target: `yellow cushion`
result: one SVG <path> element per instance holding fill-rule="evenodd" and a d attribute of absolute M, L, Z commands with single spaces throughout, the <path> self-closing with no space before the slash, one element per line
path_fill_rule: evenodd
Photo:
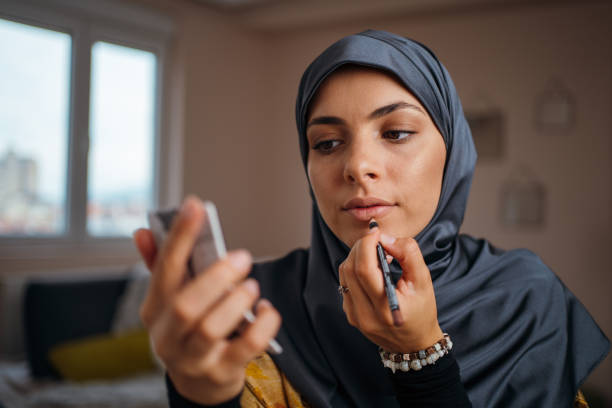
<path fill-rule="evenodd" d="M 153 370 L 156 368 L 151 352 L 149 338 L 146 330 L 142 329 L 115 335 L 109 334 L 93 336 L 71 341 L 54 346 L 49 353 L 49 359 L 63 378 L 75 381 L 81 381 L 97 379 L 113 379 Z"/>

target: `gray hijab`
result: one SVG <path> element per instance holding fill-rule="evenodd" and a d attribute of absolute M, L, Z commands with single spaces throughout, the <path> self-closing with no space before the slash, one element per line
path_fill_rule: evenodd
<path fill-rule="evenodd" d="M 582 305 L 538 256 L 527 250 L 501 251 L 487 241 L 459 234 L 476 160 L 476 151 L 457 93 L 449 74 L 431 51 L 419 43 L 387 32 L 370 30 L 338 40 L 313 61 L 302 76 L 296 106 L 296 117 L 302 160 L 306 168 L 309 148 L 306 136 L 306 117 L 309 105 L 320 84 L 339 67 L 349 64 L 370 67 L 393 74 L 415 95 L 427 110 L 443 136 L 447 152 L 442 189 L 437 209 L 430 222 L 416 237 L 433 279 L 440 325 L 453 339 L 463 382 L 474 407 L 551 407 L 570 406 L 574 396 L 587 375 L 607 354 L 609 342 Z M 310 250 L 295 252 L 281 261 L 256 267 L 255 274 L 262 282 L 263 294 L 271 299 L 285 319 L 278 337 L 287 350 L 274 360 L 307 402 L 320 407 L 397 407 L 388 376 L 379 359 L 376 346 L 346 322 L 337 288 L 337 267 L 351 250 L 335 236 L 324 222 L 313 199 L 312 235 Z"/>

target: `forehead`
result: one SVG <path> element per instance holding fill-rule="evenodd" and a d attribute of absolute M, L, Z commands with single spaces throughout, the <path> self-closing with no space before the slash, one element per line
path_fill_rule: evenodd
<path fill-rule="evenodd" d="M 382 70 L 354 65 L 347 65 L 338 69 L 328 76 L 319 87 L 310 104 L 307 117 L 308 121 L 314 115 L 324 114 L 329 115 L 338 114 L 342 112 L 335 112 L 351 108 L 370 113 L 371 110 L 387 103 L 393 103 L 401 101 L 408 102 L 424 109 L 418 99 L 392 74 Z"/>

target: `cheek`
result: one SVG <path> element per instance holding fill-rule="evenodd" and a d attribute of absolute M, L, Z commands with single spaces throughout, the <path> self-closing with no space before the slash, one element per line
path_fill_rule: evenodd
<path fill-rule="evenodd" d="M 439 140 L 433 153 L 429 170 L 432 186 L 435 186 L 438 193 L 438 197 L 441 190 L 443 179 L 446 160 L 446 148 L 441 135 L 438 134 Z"/>
<path fill-rule="evenodd" d="M 394 168 L 391 170 L 395 176 L 395 186 L 403 186 L 402 191 L 405 201 L 412 212 L 417 213 L 426 218 L 433 215 L 437 207 L 441 190 L 445 159 L 446 152 L 441 136 L 436 136 L 440 138 L 440 143 L 434 143 L 426 145 L 419 149 L 420 153 L 408 159 L 403 160 L 404 165 L 399 168 Z"/>
<path fill-rule="evenodd" d="M 421 168 L 420 170 L 422 189 L 427 202 L 423 202 L 423 206 L 427 208 L 432 217 L 438 205 L 438 202 L 440 197 L 446 154 L 445 148 L 441 136 L 437 136 L 440 140 L 432 146 L 425 160 L 420 164 Z"/>
<path fill-rule="evenodd" d="M 318 205 L 321 209 L 326 206 L 326 201 L 329 197 L 330 184 L 329 169 L 326 169 L 324 165 L 316 160 L 312 161 L 309 158 L 307 170 L 308 178 L 316 200 Z"/>

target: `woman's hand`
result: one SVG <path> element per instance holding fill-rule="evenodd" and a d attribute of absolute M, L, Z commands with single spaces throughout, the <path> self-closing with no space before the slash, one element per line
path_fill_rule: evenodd
<path fill-rule="evenodd" d="M 411 238 L 392 238 L 382 233 L 376 228 L 355 243 L 346 260 L 339 267 L 339 277 L 341 285 L 350 289 L 343 297 L 343 308 L 349 323 L 359 329 L 366 337 L 386 350 L 393 352 L 414 352 L 429 347 L 444 337 L 438 323 L 435 297 L 429 270 L 424 260 L 417 242 Z M 382 272 L 379 266 L 376 249 L 377 242 L 381 243 L 387 254 L 398 260 L 403 271 L 401 279 L 397 282 L 396 292 L 404 323 L 399 327 L 394 326 L 392 317 L 384 287 Z"/>
<path fill-rule="evenodd" d="M 244 312 L 252 308 L 259 296 L 259 287 L 254 279 L 245 279 L 251 268 L 252 262 L 249 253 L 243 250 L 230 252 L 227 257 L 217 262 L 190 281 L 185 282 L 187 261 L 205 215 L 202 204 L 198 199 L 191 197 L 186 199 L 161 249 L 157 252 L 151 231 L 143 228 L 135 232 L 134 241 L 152 276 L 147 295 L 141 307 L 141 317 L 150 334 L 155 352 L 163 362 L 173 383 L 180 394 L 193 401 L 204 404 L 214 404 L 229 400 L 239 394 L 244 386 L 245 368 L 249 361 L 265 350 L 270 339 L 274 337 L 280 325 L 280 315 L 267 301 L 261 300 L 257 305 L 255 322 L 249 325 L 236 336 L 227 338 L 241 326 Z"/>

